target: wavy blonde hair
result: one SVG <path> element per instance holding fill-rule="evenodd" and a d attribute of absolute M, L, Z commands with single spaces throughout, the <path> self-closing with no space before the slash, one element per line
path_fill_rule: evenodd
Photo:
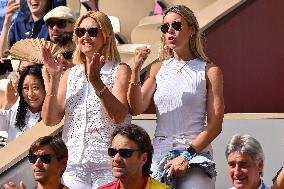
<path fill-rule="evenodd" d="M 81 23 L 84 19 L 89 17 L 95 20 L 98 24 L 102 32 L 104 40 L 104 45 L 101 54 L 102 55 L 104 56 L 106 61 L 112 61 L 119 62 L 121 61 L 119 53 L 117 49 L 115 38 L 112 25 L 107 15 L 102 12 L 96 11 L 97 12 L 92 11 L 88 11 L 88 12 L 80 16 L 75 23 L 74 28 L 74 29 L 80 26 Z M 82 64 L 86 63 L 86 58 L 85 54 L 80 51 L 78 44 L 78 38 L 74 32 L 73 36 L 73 40 L 74 40 L 76 44 L 76 48 L 74 53 L 73 62 L 77 64 Z"/>
<path fill-rule="evenodd" d="M 176 5 L 169 8 L 165 11 L 163 15 L 163 19 L 164 19 L 166 15 L 170 12 L 176 13 L 185 19 L 190 27 L 194 27 L 195 29 L 195 34 L 193 34 L 189 41 L 190 49 L 196 57 L 206 62 L 209 62 L 209 58 L 205 55 L 203 48 L 203 46 L 201 40 L 201 36 L 198 22 L 192 10 L 187 7 L 183 5 Z M 170 49 L 166 44 L 166 42 L 164 34 L 161 37 L 160 47 L 159 52 L 159 60 L 162 61 L 166 59 L 174 57 L 173 50 L 174 49 Z"/>

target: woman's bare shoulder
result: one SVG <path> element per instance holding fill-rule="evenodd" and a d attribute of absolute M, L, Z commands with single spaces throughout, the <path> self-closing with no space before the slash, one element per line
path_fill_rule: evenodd
<path fill-rule="evenodd" d="M 151 66 L 150 71 L 150 75 L 155 76 L 157 75 L 158 71 L 159 71 L 162 64 L 162 62 L 156 62 L 158 63 L 153 63 Z"/>
<path fill-rule="evenodd" d="M 213 63 L 207 63 L 206 66 L 206 76 L 209 77 L 222 77 L 222 71 L 220 67 Z"/>

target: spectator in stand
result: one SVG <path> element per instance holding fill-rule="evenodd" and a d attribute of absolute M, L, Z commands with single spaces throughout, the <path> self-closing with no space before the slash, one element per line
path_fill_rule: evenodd
<path fill-rule="evenodd" d="M 137 48 L 135 52 L 135 65 L 132 71 L 131 80 L 128 95 L 129 106 L 132 114 L 137 115 L 143 113 L 149 106 L 153 100 L 156 106 L 157 126 L 153 143 L 155 151 L 153 158 L 153 174 L 155 178 L 168 184 L 171 188 L 186 189 L 192 188 L 199 189 L 211 189 L 215 188 L 215 179 L 216 173 L 211 142 L 221 133 L 224 110 L 223 87 L 223 79 L 221 69 L 210 61 L 204 52 L 200 34 L 199 25 L 193 12 L 187 7 L 183 5 L 176 5 L 167 9 L 164 13 L 161 28 L 162 33 L 160 51 L 160 62 L 153 64 L 142 86 L 140 76 L 141 67 L 151 50 L 145 47 Z"/>
<path fill-rule="evenodd" d="M 44 82 L 41 70 L 42 69 L 42 65 L 37 64 L 26 67 L 20 76 L 18 84 L 18 93 L 21 99 L 8 110 L 0 109 L 0 131 L 4 131 L 8 132 L 8 136 L 7 143 L 11 141 L 23 133 L 23 132 L 32 127 L 41 120 L 41 114 L 40 114 L 45 97 L 46 93 L 45 91 Z"/>
<path fill-rule="evenodd" d="M 22 39 L 29 38 L 35 38 L 37 37 L 42 38 L 49 39 L 48 34 L 48 30 L 47 26 L 44 21 L 43 18 L 46 13 L 53 8 L 54 2 L 49 0 L 27 0 L 26 2 L 28 6 L 29 10 L 27 15 L 23 14 L 20 16 L 18 16 L 12 24 L 12 17 L 15 12 L 20 8 L 20 2 L 13 0 L 8 0 L 5 17 L 0 38 L 0 56 L 2 57 L 5 50 L 10 48 L 13 44 Z"/>
<path fill-rule="evenodd" d="M 58 7 L 57 7 L 48 12 L 43 18 L 46 23 L 48 27 L 49 36 L 51 41 L 57 43 L 57 41 L 63 33 L 64 33 L 68 32 L 72 34 L 74 29 L 74 24 L 76 20 L 75 14 L 73 13 L 71 9 L 65 6 L 60 6 Z"/>
<path fill-rule="evenodd" d="M 58 124 L 65 115 L 63 131 L 62 137 L 66 143 L 69 151 L 72 155 L 69 159 L 67 169 L 63 176 L 63 182 L 72 188 L 81 189 L 95 188 L 114 180 L 109 167 L 109 158 L 107 155 L 107 149 L 110 136 L 115 127 L 130 123 L 131 119 L 129 112 L 126 94 L 128 89 L 131 70 L 129 66 L 121 62 L 115 41 L 112 25 L 107 15 L 99 11 L 95 12 L 90 11 L 80 16 L 75 23 L 75 31 L 74 40 L 76 44 L 76 48 L 73 60 L 77 65 L 66 71 L 62 74 L 62 65 L 59 57 L 56 63 L 52 56 L 49 48 L 42 47 L 42 58 L 45 66 L 50 76 L 50 84 L 47 88 L 47 95 L 43 107 L 42 115 L 44 123 L 50 126 Z"/>
<path fill-rule="evenodd" d="M 153 151 L 153 147 L 149 136 L 147 132 L 142 128 L 136 125 L 130 124 L 126 126 L 116 127 L 112 134 L 111 141 L 111 148 L 108 148 L 108 155 L 111 157 L 112 173 L 117 179 L 106 185 L 100 187 L 97 189 L 163 189 L 169 189 L 168 186 L 150 177 L 150 170 L 152 161 Z"/>
<path fill-rule="evenodd" d="M 37 182 L 35 189 L 70 189 L 62 184 L 61 183 L 61 177 L 64 172 L 66 168 L 68 157 L 68 151 L 66 146 L 64 142 L 60 138 L 51 136 L 46 136 L 40 138 L 33 143 L 30 148 L 28 157 L 29 161 L 32 165 L 32 170 L 34 178 Z M 21 182 L 20 184 L 20 188 L 13 182 L 10 182 L 4 185 L 5 189 L 26 189 L 25 183 Z"/>
<path fill-rule="evenodd" d="M 16 72 L 13 73 L 10 80 L 7 85 L 5 93 L 5 96 L 0 96 L 0 108 L 5 110 L 9 109 L 15 104 L 18 99 L 19 96 L 17 91 L 18 89 L 18 82 L 21 74 L 27 66 L 34 65 L 34 63 L 27 61 L 21 61 Z"/>
<path fill-rule="evenodd" d="M 56 41 L 58 45 L 62 48 L 63 48 L 64 52 L 62 54 L 62 61 L 63 71 L 65 71 L 70 68 L 74 66 L 73 61 L 73 54 L 75 50 L 76 46 L 73 40 L 73 33 L 66 32 L 62 34 L 61 34 L 57 41 Z"/>
<path fill-rule="evenodd" d="M 264 160 L 264 154 L 261 146 L 259 142 L 254 138 L 248 135 L 234 135 L 229 142 L 226 148 L 225 154 L 228 162 L 228 169 L 229 175 L 231 179 L 233 187 L 230 189 L 270 189 L 266 187 L 261 178 L 263 174 Z"/>
<path fill-rule="evenodd" d="M 48 26 L 48 30 L 50 39 L 53 42 L 57 44 L 65 50 L 62 54 L 63 60 L 62 62 L 63 66 L 63 71 L 65 71 L 73 65 L 72 63 L 73 53 L 75 49 L 75 44 L 72 40 L 73 36 L 74 24 L 76 20 L 76 18 L 74 12 L 69 8 L 65 6 L 60 6 L 53 9 L 44 16 L 44 20 Z"/>

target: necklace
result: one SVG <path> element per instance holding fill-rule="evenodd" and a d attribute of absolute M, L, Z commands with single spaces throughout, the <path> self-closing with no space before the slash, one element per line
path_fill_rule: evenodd
<path fill-rule="evenodd" d="M 179 74 L 177 75 L 182 74 L 182 69 L 183 69 L 186 64 L 187 66 L 187 62 L 185 63 L 184 64 L 184 65 L 176 71 L 176 74 Z"/>

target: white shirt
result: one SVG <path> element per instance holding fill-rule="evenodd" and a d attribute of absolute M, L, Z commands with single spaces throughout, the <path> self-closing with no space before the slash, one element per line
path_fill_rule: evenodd
<path fill-rule="evenodd" d="M 196 59 L 188 61 L 179 61 L 172 58 L 171 59 L 165 60 L 156 76 L 157 87 L 154 96 L 154 100 L 156 108 L 157 120 L 157 127 L 155 133 L 155 137 L 153 141 L 153 145 L 155 150 L 153 160 L 158 161 L 169 151 L 175 149 L 183 149 L 195 139 L 198 134 L 202 132 L 206 125 L 207 98 L 206 79 L 205 74 L 206 62 Z M 212 150 L 210 144 L 204 151 Z"/>
<path fill-rule="evenodd" d="M 35 125 L 38 121 L 40 117 L 40 112 L 34 113 L 32 113 L 28 108 L 25 119 L 26 126 L 21 130 L 15 126 L 17 111 L 19 105 L 19 101 L 18 101 L 8 110 L 0 109 L 0 131 L 5 131 L 9 134 L 8 135 L 7 143 L 13 140 L 23 133 L 24 132 Z"/>
<path fill-rule="evenodd" d="M 68 165 L 76 166 L 88 163 L 93 167 L 98 168 L 98 163 L 100 168 L 104 167 L 109 169 L 109 157 L 107 154 L 107 148 L 109 145 L 111 135 L 115 127 L 119 125 L 125 125 L 131 123 L 131 117 L 129 113 L 121 124 L 114 124 L 111 119 L 102 103 L 101 99 L 97 96 L 93 87 L 90 82 L 87 81 L 85 74 L 85 69 L 84 64 L 80 64 L 71 68 L 68 78 L 66 97 L 65 116 L 65 120 L 63 129 L 62 138 L 66 144 L 69 153 L 73 155 L 68 158 Z M 107 88 L 111 91 L 113 87 L 117 71 L 120 63 L 108 62 L 101 68 L 101 78 Z"/>

